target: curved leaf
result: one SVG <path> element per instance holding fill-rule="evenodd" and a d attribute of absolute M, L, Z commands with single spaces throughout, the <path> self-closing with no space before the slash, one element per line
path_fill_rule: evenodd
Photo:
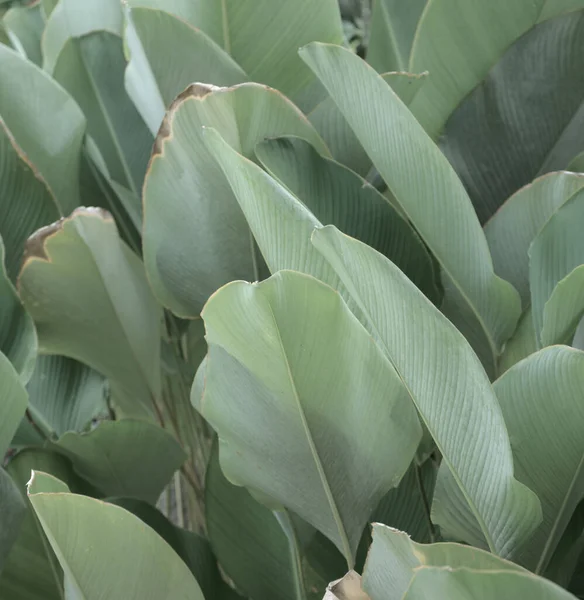
<path fill-rule="evenodd" d="M 196 581 L 184 563 L 165 541 L 136 517 L 122 508 L 83 496 L 66 493 L 36 492 L 28 496 L 69 583 L 80 600 L 97 600 L 105 596 L 111 600 L 125 600 L 132 597 L 139 597 L 145 600 L 203 600 L 203 595 Z M 87 540 L 91 541 L 91 558 L 86 551 Z"/>
<path fill-rule="evenodd" d="M 39 66 L 42 64 L 41 39 L 45 24 L 40 3 L 21 6 L 16 5 L 11 7 L 3 16 L 1 25 L 3 25 L 6 32 L 14 47 L 32 62 Z"/>
<path fill-rule="evenodd" d="M 584 220 L 584 190 L 576 194 L 554 213 L 531 244 L 529 252 L 530 257 L 529 270 L 533 311 L 533 319 L 537 339 L 541 344 L 545 307 L 555 288 L 572 270 L 584 263 L 584 242 L 581 225 Z"/>
<path fill-rule="evenodd" d="M 549 346 L 555 344 L 568 343 L 572 338 L 580 321 L 584 315 L 584 263 L 573 270 L 557 284 L 544 307 L 542 329 L 541 334 L 542 346 Z"/>
<path fill-rule="evenodd" d="M 230 88 L 224 88 L 195 84 L 182 93 L 170 109 L 159 134 L 144 186 L 144 257 L 149 279 L 155 294 L 161 303 L 180 316 L 197 317 L 207 298 L 222 285 L 235 279 L 260 280 L 262 263 L 247 224 L 227 181 L 209 151 L 203 138 L 202 126 L 215 127 L 234 148 L 245 156 L 251 157 L 257 143 L 267 137 L 294 135 L 306 139 L 322 153 L 329 155 L 326 147 L 314 129 L 298 109 L 278 92 L 257 84 L 244 84 Z"/>
<path fill-rule="evenodd" d="M 79 362 L 62 356 L 39 355 L 31 378 L 27 386 L 29 401 L 34 420 L 40 417 L 49 429 L 59 436 L 68 431 L 80 431 L 86 428 L 92 420 L 108 414 L 106 398 L 106 383 L 102 375 Z"/>
<path fill-rule="evenodd" d="M 152 136 L 124 88 L 124 75 L 126 67 L 122 38 L 106 31 L 99 31 L 80 37 L 71 37 L 64 44 L 57 58 L 53 71 L 53 78 L 64 87 L 78 103 L 87 118 L 87 132 L 92 138 L 100 152 L 106 167 L 109 178 L 131 190 L 135 198 L 136 212 L 140 213 L 139 199 L 146 169 L 153 142 Z"/>
<path fill-rule="evenodd" d="M 25 413 L 28 402 L 26 392 L 21 382 L 18 374 L 6 356 L 0 352 L 0 380 L 2 383 L 0 390 L 0 457 L 4 456 L 18 427 L 21 420 Z"/>
<path fill-rule="evenodd" d="M 541 229 L 558 208 L 584 187 L 584 176 L 571 173 L 562 172 L 549 174 L 537 179 L 517 192 L 509 198 L 485 225 L 484 230 L 491 253 L 495 271 L 499 276 L 513 284 L 520 294 L 524 310 L 530 304 L 529 271 L 529 246 Z"/>
<path fill-rule="evenodd" d="M 441 0 L 427 3 L 418 23 L 412 46 L 407 70 L 413 72 L 429 71 L 433 76 L 412 104 L 412 109 L 432 138 L 437 137 L 448 117 L 465 97 L 481 82 L 511 44 L 539 21 L 549 0 L 534 0 L 525 4 L 496 0 L 486 3 L 481 0 L 471 0 L 461 3 L 457 0 Z M 553 16 L 554 8 L 547 15 Z M 584 7 L 580 0 L 580 7 Z"/>
<path fill-rule="evenodd" d="M 19 492 L 11 478 L 4 469 L 0 468 L 0 496 L 2 509 L 0 512 L 0 574 L 3 570 L 6 562 L 12 548 L 18 537 L 20 529 L 26 514 L 26 505 L 22 496 Z"/>
<path fill-rule="evenodd" d="M 538 347 L 533 322 L 532 309 L 530 305 L 521 317 L 517 328 L 514 334 L 507 342 L 503 353 L 500 358 L 498 369 L 501 375 L 516 363 L 537 351 Z"/>
<path fill-rule="evenodd" d="M 450 600 L 499 600 L 504 597 L 523 598 L 533 598 L 539 600 L 575 600 L 574 596 L 548 580 L 527 573 L 511 572 L 479 572 L 469 569 L 462 569 L 454 570 L 447 568 L 422 568 L 417 571 L 403 600 L 425 600 L 429 597 L 446 598 Z"/>
<path fill-rule="evenodd" d="M 298 56 L 298 47 L 313 41 L 342 43 L 343 33 L 337 0 L 234 0 L 224 0 L 220 2 L 200 0 L 186 2 L 178 0 L 133 0 L 130 5 L 157 7 L 176 14 L 204 32 L 239 64 L 250 80 L 268 85 L 301 102 L 303 109 L 310 108 L 313 101 L 310 93 L 306 99 L 301 96 L 314 81 L 314 77 Z"/>
<path fill-rule="evenodd" d="M 10 132 L 6 128 L 0 119 L 0 235 L 4 240 L 6 256 L 3 256 L 8 277 L 14 282 L 20 268 L 26 239 L 37 229 L 59 218 L 59 209 L 47 185 L 16 143 Z M 27 202 L 22 202 L 23 197 L 27 198 Z"/>
<path fill-rule="evenodd" d="M 244 82 L 248 79 L 246 74 L 223 49 L 201 31 L 169 13 L 161 10 L 137 7 L 126 12 L 125 40 L 130 56 L 125 75 L 125 83 L 128 93 L 153 134 L 156 135 L 167 109 L 178 95 L 193 82 L 205 82 L 220 86 L 229 86 Z"/>
<path fill-rule="evenodd" d="M 9 279 L 4 264 L 4 246 L 0 235 L 0 350 L 12 364 L 20 376 L 21 380 L 25 384 L 29 380 L 34 368 L 37 351 L 37 337 L 33 322 L 30 316 L 25 310 L 17 294 L 16 290 Z"/>
<path fill-rule="evenodd" d="M 216 445 L 208 466 L 205 483 L 205 496 L 206 518 L 209 540 L 221 567 L 238 589 L 248 597 L 260 600 L 297 600 L 294 590 L 303 584 L 302 577 L 298 578 L 294 571 L 295 560 L 294 549 L 298 553 L 298 548 L 293 549 L 274 513 L 254 499 L 246 489 L 230 484 L 221 471 Z"/>
<path fill-rule="evenodd" d="M 335 291 L 315 279 L 293 272 L 280 272 L 261 284 L 233 283 L 223 288 L 209 300 L 202 314 L 205 321 L 209 351 L 204 393 L 201 403 L 201 412 L 219 434 L 221 466 L 232 482 L 259 491 L 274 503 L 291 509 L 331 539 L 351 564 L 367 519 L 385 492 L 399 483 L 413 457 L 421 436 L 421 430 L 414 411 L 395 372 Z M 367 408 L 360 402 L 363 397 L 368 397 Z"/>
<path fill-rule="evenodd" d="M 92 431 L 80 434 L 72 432 L 66 433 L 51 447 L 69 458 L 75 471 L 84 479 L 108 496 L 125 496 L 155 503 L 176 470 L 180 468 L 186 457 L 176 440 L 167 432 L 158 426 L 142 421 L 125 419 L 118 421 L 105 421 Z"/>
<path fill-rule="evenodd" d="M 515 571 L 524 572 L 522 568 L 482 550 L 453 543 L 419 544 L 412 540 L 406 533 L 378 524 L 373 524 L 373 542 L 368 555 L 363 574 L 363 589 L 373 598 L 403 598 L 407 591 L 416 572 L 421 567 L 448 567 L 454 569 L 462 567 L 479 571 Z"/>
<path fill-rule="evenodd" d="M 312 124 L 325 141 L 333 156 L 336 160 L 363 176 L 368 174 L 372 166 L 371 160 L 368 156 L 337 106 L 331 97 L 327 96 L 310 111 L 307 116 Z M 426 73 L 420 75 L 398 72 L 389 72 L 381 75 L 405 104 L 409 105 L 423 84 L 426 78 Z"/>
<path fill-rule="evenodd" d="M 481 222 L 491 217 L 508 196 L 539 175 L 567 168 L 574 157 L 584 149 L 579 133 L 584 124 L 584 79 L 582 58 L 584 51 L 584 11 L 579 11 L 546 22 L 536 27 L 516 42 L 502 57 L 486 78 L 455 111 L 446 124 L 440 146 L 459 175 L 469 193 Z"/>
<path fill-rule="evenodd" d="M 18 153 L 39 179 L 44 180 L 63 214 L 69 214 L 79 203 L 79 162 L 86 122 L 81 110 L 67 92 L 34 64 L 19 56 L 5 46 L 0 44 L 0 78 L 2 82 L 0 89 L 0 116 L 11 140 L 18 149 Z M 7 246 L 8 241 L 3 231 Z"/>
<path fill-rule="evenodd" d="M 260 143 L 256 148 L 256 156 L 268 172 L 301 200 L 321 223 L 333 224 L 345 233 L 366 243 L 390 259 L 434 302 L 438 304 L 440 297 L 435 283 L 436 277 L 431 259 L 425 247 L 413 229 L 378 191 L 355 173 L 335 162 L 320 156 L 310 144 L 298 138 L 278 138 Z"/>
<path fill-rule="evenodd" d="M 343 48 L 327 45 L 313 44 L 301 50 L 301 55 L 318 76 L 345 117 L 403 210 L 440 264 L 449 301 L 447 314 L 464 332 L 481 354 L 490 357 L 489 363 L 500 353 L 503 344 L 513 332 L 520 314 L 519 298 L 513 288 L 494 274 L 487 244 L 467 194 L 452 168 L 409 111 L 377 74 L 359 58 Z"/>
<path fill-rule="evenodd" d="M 451 324 L 390 261 L 367 246 L 342 234 L 330 225 L 313 233 L 313 244 L 331 264 L 362 311 L 366 327 L 379 342 L 402 380 L 443 457 L 440 472 L 451 472 L 450 483 L 463 498 L 477 520 L 491 550 L 503 556 L 513 555 L 541 520 L 541 509 L 536 495 L 514 478 L 511 448 L 500 407 L 487 377 L 477 358 L 464 338 Z M 448 503 L 448 496 L 440 498 L 436 490 L 434 498 L 433 512 L 439 526 L 442 518 L 440 503 Z M 483 467 L 479 470 L 475 467 L 478 459 Z"/>
<path fill-rule="evenodd" d="M 557 345 L 538 352 L 514 366 L 495 382 L 494 389 L 499 399 L 511 441 L 517 478 L 536 492 L 542 503 L 543 521 L 520 554 L 520 562 L 538 573 L 544 571 L 577 505 L 584 497 L 584 441 L 581 434 L 584 427 L 584 407 L 582 402 L 584 386 L 584 352 Z"/>
<path fill-rule="evenodd" d="M 117 399 L 128 407 L 141 410 L 143 414 L 150 415 L 160 393 L 160 340 L 161 312 L 149 289 L 141 261 L 121 242 L 112 218 L 101 209 L 81 209 L 75 211 L 72 216 L 40 230 L 29 241 L 27 258 L 19 278 L 20 296 L 36 324 L 41 351 L 66 356 L 83 362 L 109 378 Z"/>

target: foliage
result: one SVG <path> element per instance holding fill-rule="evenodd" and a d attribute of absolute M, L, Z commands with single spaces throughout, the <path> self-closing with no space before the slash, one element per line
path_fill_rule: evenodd
<path fill-rule="evenodd" d="M 583 0 L 317 0 L 38 0 L 27 2 L 0 1 L 0 452 L 0 599 L 15 600 L 181 599 L 378 600 L 537 598 L 559 600 L 584 596 L 584 297 Z"/>

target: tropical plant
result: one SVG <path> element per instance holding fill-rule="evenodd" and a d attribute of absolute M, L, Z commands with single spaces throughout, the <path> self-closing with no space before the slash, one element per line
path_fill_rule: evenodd
<path fill-rule="evenodd" d="M 584 93 L 584 0 L 342 0 L 45 0 L 18 2 L 0 0 L 0 444 L 0 598 L 4 600 L 332 599 L 383 600 L 538 598 L 550 600 L 584 597 L 584 145 L 581 135 Z"/>

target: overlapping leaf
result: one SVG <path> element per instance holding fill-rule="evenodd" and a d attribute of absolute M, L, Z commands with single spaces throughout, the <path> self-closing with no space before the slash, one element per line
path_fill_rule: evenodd
<path fill-rule="evenodd" d="M 201 411 L 219 434 L 221 465 L 231 482 L 262 492 L 272 503 L 289 508 L 320 530 L 336 544 L 351 565 L 367 518 L 386 491 L 399 483 L 410 463 L 421 436 L 419 423 L 399 378 L 337 293 L 317 280 L 298 273 L 282 272 L 260 284 L 232 283 L 213 296 L 203 311 L 209 347 L 209 353 Z M 361 401 L 363 395 L 369 399 L 365 406 Z"/>
<path fill-rule="evenodd" d="M 472 200 L 481 222 L 491 217 L 507 197 L 537 176 L 553 171 L 567 169 L 572 159 L 584 149 L 579 133 L 584 122 L 584 81 L 582 56 L 584 51 L 584 11 L 579 11 L 540 24 L 516 42 L 502 57 L 485 79 L 457 109 L 446 124 L 440 146 L 460 176 Z M 526 7 L 521 5 L 520 12 L 526 13 Z"/>
<path fill-rule="evenodd" d="M 328 154 L 326 147 L 314 129 L 297 108 L 276 91 L 256 84 L 243 84 L 230 88 L 215 88 L 211 86 L 193 85 L 180 96 L 170 110 L 158 137 L 144 188 L 144 256 L 149 279 L 158 300 L 180 316 L 197 316 L 208 297 L 222 285 L 235 279 L 254 281 L 263 278 L 262 259 L 255 245 L 247 224 L 227 181 L 203 141 L 202 126 L 215 127 L 236 150 L 250 158 L 257 143 L 267 137 L 290 135 L 302 137 L 311 143 L 323 154 Z"/>
<path fill-rule="evenodd" d="M 379 340 L 387 356 L 395 367 L 443 457 L 440 472 L 450 473 L 447 485 L 443 486 L 440 498 L 435 491 L 433 510 L 436 522 L 440 525 L 450 500 L 450 493 L 462 497 L 479 524 L 491 550 L 503 556 L 513 555 L 541 521 L 541 508 L 535 494 L 514 478 L 511 448 L 500 408 L 488 379 L 477 358 L 466 341 L 452 325 L 390 261 L 367 246 L 340 233 L 331 225 L 313 233 L 313 244 L 332 265 L 363 314 L 363 322 L 375 338 Z M 476 467 L 477 461 L 484 466 L 479 471 Z M 463 531 L 466 525 L 462 520 L 459 525 Z"/>
<path fill-rule="evenodd" d="M 367 152 L 399 204 L 441 265 L 447 295 L 447 314 L 463 331 L 487 365 L 491 364 L 514 329 L 520 314 L 519 299 L 515 290 L 494 274 L 487 244 L 467 194 L 452 168 L 409 111 L 379 76 L 361 60 L 345 49 L 329 45 L 313 44 L 301 50 L 301 55 L 319 77 Z"/>
<path fill-rule="evenodd" d="M 47 475 L 35 472 L 29 488 L 29 497 L 36 514 L 65 574 L 65 580 L 73 597 L 83 600 L 97 600 L 105 596 L 111 600 L 124 600 L 137 596 L 145 600 L 203 600 L 203 595 L 196 581 L 182 560 L 162 538 L 133 515 L 122 508 L 86 497 L 65 492 L 66 486 Z M 86 552 L 87 540 L 91 540 L 92 556 Z"/>
<path fill-rule="evenodd" d="M 108 214 L 98 209 L 78 209 L 71 217 L 41 230 L 29 241 L 28 256 L 19 278 L 20 294 L 37 327 L 40 347 L 43 352 L 67 356 L 83 362 L 109 378 L 119 403 L 124 403 L 128 411 L 140 411 L 144 415 L 152 414 L 154 402 L 160 399 L 160 342 L 161 312 L 148 287 L 142 263 L 120 240 L 114 222 Z"/>

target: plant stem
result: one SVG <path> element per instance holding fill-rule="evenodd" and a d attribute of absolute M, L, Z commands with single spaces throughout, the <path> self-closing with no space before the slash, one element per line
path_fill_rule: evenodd
<path fill-rule="evenodd" d="M 294 596 L 296 600 L 306 600 L 306 595 L 303 571 L 302 568 L 302 561 L 298 546 L 298 542 L 294 526 L 287 510 L 275 510 L 273 512 L 288 540 L 291 558 L 291 566 L 294 577 Z"/>

